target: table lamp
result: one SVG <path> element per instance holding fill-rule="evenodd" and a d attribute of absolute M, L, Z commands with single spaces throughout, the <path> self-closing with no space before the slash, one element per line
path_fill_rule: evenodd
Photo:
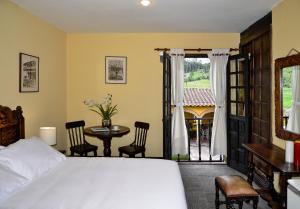
<path fill-rule="evenodd" d="M 44 141 L 49 145 L 56 145 L 56 127 L 40 127 L 40 138 Z"/>

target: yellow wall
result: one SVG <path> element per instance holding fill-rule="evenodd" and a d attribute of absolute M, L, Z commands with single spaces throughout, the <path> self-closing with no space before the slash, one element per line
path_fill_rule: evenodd
<path fill-rule="evenodd" d="M 288 52 L 293 48 L 300 50 L 300 39 L 299 41 L 300 33 L 299 21 L 300 19 L 300 0 L 284 0 L 278 5 L 274 8 L 272 12 L 273 18 L 272 22 L 273 32 L 273 65 L 272 82 L 273 86 L 272 95 L 273 101 L 272 105 L 273 133 L 273 143 L 279 146 L 284 147 L 284 141 L 276 137 L 275 132 L 275 116 L 274 91 L 275 87 L 274 83 L 274 67 L 275 59 L 287 56 Z"/>
<path fill-rule="evenodd" d="M 66 139 L 65 134 L 64 123 L 66 119 L 66 34 L 54 27 L 44 22 L 7 0 L 0 0 L 0 93 L 0 104 L 14 108 L 18 105 L 22 106 L 25 118 L 26 136 L 39 135 L 39 126 L 56 126 L 58 133 L 58 147 L 64 147 Z M 19 93 L 19 52 L 31 54 L 40 57 L 40 92 L 36 93 Z"/>
<path fill-rule="evenodd" d="M 143 33 L 137 34 L 133 33 L 113 34 L 105 33 L 103 34 L 68 34 L 67 55 L 67 120 L 85 119 L 87 126 L 91 125 L 100 124 L 100 118 L 94 113 L 89 111 L 87 107 L 83 104 L 83 100 L 87 98 L 101 99 L 108 93 L 113 94 L 113 103 L 118 105 L 119 113 L 112 118 L 113 124 L 122 124 L 130 127 L 132 131 L 128 136 L 112 140 L 112 154 L 117 156 L 117 146 L 130 144 L 134 135 L 133 126 L 135 120 L 148 121 L 150 124 L 150 129 L 148 137 L 146 155 L 151 156 L 162 156 L 162 65 L 159 60 L 159 53 L 153 49 L 159 47 L 198 48 L 213 48 L 238 47 L 239 41 L 239 34 L 204 34 L 177 34 Z M 105 84 L 104 74 L 105 56 L 127 56 L 128 60 L 127 84 Z M 102 144 L 96 139 L 89 138 L 88 141 L 99 144 L 101 155 L 103 149 Z"/>

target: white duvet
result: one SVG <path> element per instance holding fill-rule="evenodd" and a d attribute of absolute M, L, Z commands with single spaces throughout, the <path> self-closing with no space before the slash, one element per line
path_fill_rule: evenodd
<path fill-rule="evenodd" d="M 180 173 L 177 163 L 171 161 L 161 160 L 117 158 L 78 158 L 69 158 L 61 163 L 46 174 L 34 180 L 28 185 L 15 193 L 0 204 L 0 209 L 187 209 L 184 190 Z"/>

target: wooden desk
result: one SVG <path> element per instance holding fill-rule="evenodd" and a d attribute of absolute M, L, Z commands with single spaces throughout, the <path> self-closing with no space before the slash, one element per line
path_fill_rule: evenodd
<path fill-rule="evenodd" d="M 268 191 L 272 198 L 272 201 L 276 201 L 280 203 L 284 209 L 286 207 L 287 197 L 287 180 L 295 176 L 300 176 L 300 169 L 295 167 L 293 163 L 285 163 L 285 151 L 277 146 L 270 144 L 243 144 L 243 147 L 249 152 L 248 173 L 248 182 L 252 184 L 254 173 L 255 165 L 253 161 L 253 156 L 256 156 L 267 164 L 271 166 L 272 170 L 271 174 L 266 174 L 268 180 L 270 185 Z M 280 180 L 279 184 L 281 189 L 279 194 L 275 191 L 274 186 L 274 176 L 273 172 L 280 172 Z M 266 193 L 261 193 L 262 196 Z M 266 199 L 268 198 L 263 198 Z"/>
<path fill-rule="evenodd" d="M 90 129 L 93 128 L 100 127 L 102 126 L 94 126 L 92 127 L 88 127 L 84 129 L 84 134 L 88 136 L 95 137 L 103 141 L 104 150 L 103 152 L 105 157 L 110 157 L 111 155 L 111 141 L 113 137 L 121 137 L 124 135 L 128 134 L 130 131 L 131 130 L 127 127 L 123 126 L 119 126 L 120 128 L 120 130 L 118 131 L 114 131 L 110 130 L 105 132 L 94 132 Z"/>

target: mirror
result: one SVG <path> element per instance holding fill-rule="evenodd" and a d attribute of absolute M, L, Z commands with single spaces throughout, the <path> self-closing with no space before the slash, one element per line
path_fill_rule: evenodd
<path fill-rule="evenodd" d="M 276 59 L 275 64 L 275 110 L 276 136 L 282 139 L 289 140 L 293 140 L 300 139 L 300 54 L 296 54 L 298 55 L 294 55 L 282 58 Z"/>

